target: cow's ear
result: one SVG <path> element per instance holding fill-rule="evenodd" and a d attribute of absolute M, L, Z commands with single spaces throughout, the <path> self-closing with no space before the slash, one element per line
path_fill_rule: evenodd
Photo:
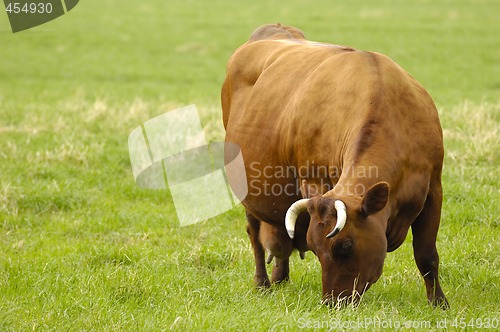
<path fill-rule="evenodd" d="M 301 184 L 300 189 L 302 196 L 302 197 L 307 199 L 316 196 L 320 195 L 320 194 L 317 189 L 318 189 L 316 185 L 314 184 L 311 185 L 307 183 L 308 182 L 304 179 Z"/>
<path fill-rule="evenodd" d="M 386 205 L 388 200 L 389 194 L 389 186 L 387 182 L 379 182 L 368 189 L 362 200 L 362 210 L 365 215 L 373 214 L 383 209 Z"/>

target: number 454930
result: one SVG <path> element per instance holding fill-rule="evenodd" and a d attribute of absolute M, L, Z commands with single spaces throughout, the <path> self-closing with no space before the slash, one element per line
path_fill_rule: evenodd
<path fill-rule="evenodd" d="M 463 317 L 459 319 L 458 318 L 453 321 L 452 326 L 453 327 L 455 327 L 463 329 L 468 327 L 473 329 L 477 328 L 492 329 L 496 329 L 500 326 L 499 321 L 497 318 L 479 318 L 467 320 Z"/>
<path fill-rule="evenodd" d="M 22 13 L 29 14 L 27 13 L 33 14 L 37 13 L 40 14 L 51 13 L 53 8 L 51 3 L 21 3 L 16 2 L 10 3 L 6 6 L 6 12 L 10 14 L 17 14 Z"/>

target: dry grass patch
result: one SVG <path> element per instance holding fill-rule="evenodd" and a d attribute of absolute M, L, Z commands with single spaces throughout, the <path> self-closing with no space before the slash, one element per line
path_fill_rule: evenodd
<path fill-rule="evenodd" d="M 440 114 L 443 130 L 446 151 L 446 155 L 450 163 L 457 165 L 485 162 L 486 163 L 499 163 L 500 139 L 500 103 L 493 104 L 485 102 L 477 104 L 466 101 L 462 104 L 451 109 L 441 109 Z"/>

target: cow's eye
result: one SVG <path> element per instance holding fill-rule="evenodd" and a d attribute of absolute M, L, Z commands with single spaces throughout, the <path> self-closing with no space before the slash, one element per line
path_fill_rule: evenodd
<path fill-rule="evenodd" d="M 333 254 L 336 256 L 346 258 L 352 255 L 354 251 L 354 248 L 352 239 L 348 238 L 349 239 L 344 239 L 336 241 L 333 247 Z"/>

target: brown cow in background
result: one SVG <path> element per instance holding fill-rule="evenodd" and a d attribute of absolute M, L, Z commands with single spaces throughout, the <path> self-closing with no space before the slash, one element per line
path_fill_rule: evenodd
<path fill-rule="evenodd" d="M 278 24 L 261 26 L 251 35 L 250 40 L 235 51 L 227 65 L 227 75 L 222 88 L 223 121 L 226 131 L 226 141 L 235 143 L 240 147 L 245 163 L 248 193 L 244 201 L 248 222 L 247 229 L 254 252 L 256 266 L 255 285 L 267 287 L 273 282 L 287 280 L 289 276 L 289 257 L 295 248 L 302 256 L 305 251 L 312 250 L 321 263 L 324 300 L 329 303 L 342 299 L 356 301 L 381 275 L 386 254 L 401 246 L 411 226 L 415 261 L 425 281 L 428 299 L 432 304 L 447 307 L 447 301 L 439 285 L 436 240 L 439 225 L 442 199 L 441 175 L 443 158 L 442 132 L 435 105 L 423 87 L 392 60 L 379 53 L 361 51 L 348 47 L 308 41 L 299 29 Z M 265 251 L 269 254 L 268 263 L 276 259 L 270 283 L 265 266 Z"/>

